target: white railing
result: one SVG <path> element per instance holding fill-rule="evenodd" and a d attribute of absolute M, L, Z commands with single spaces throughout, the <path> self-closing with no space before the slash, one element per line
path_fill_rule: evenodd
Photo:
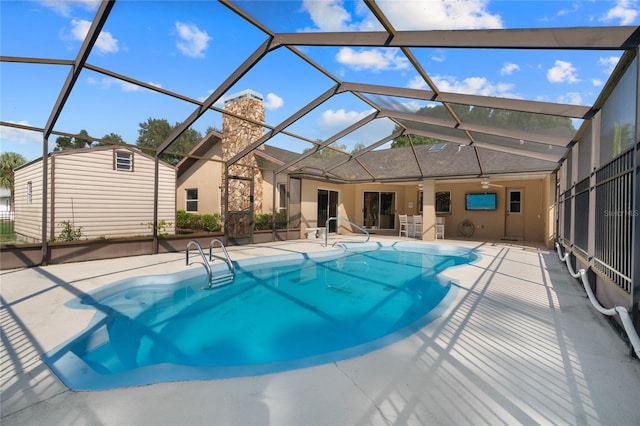
<path fill-rule="evenodd" d="M 570 275 L 575 278 L 580 278 L 590 301 L 592 304 L 601 314 L 609 316 L 619 315 L 625 331 L 635 352 L 636 357 L 640 360 L 640 339 L 631 319 L 628 309 L 621 306 L 617 306 L 608 309 L 603 307 L 598 301 L 592 291 L 588 278 L 587 273 L 585 269 L 581 269 L 576 273 L 571 265 L 569 254 L 568 252 L 562 255 L 560 246 L 558 242 L 556 242 L 556 248 L 559 259 L 566 263 Z"/>
<path fill-rule="evenodd" d="M 328 245 L 328 234 L 329 224 L 332 220 L 337 222 L 342 221 L 346 222 L 362 232 L 367 236 L 366 240 L 362 243 L 368 242 L 370 238 L 370 234 L 367 230 L 356 224 L 347 219 L 340 217 L 331 217 L 326 220 L 325 225 L 325 239 L 324 246 L 327 247 Z M 334 245 L 338 243 L 337 241 Z"/>
<path fill-rule="evenodd" d="M 186 249 L 186 266 L 190 265 L 189 259 L 190 247 L 194 245 L 198 251 L 202 260 L 203 261 L 196 261 L 193 263 L 199 263 L 203 265 L 207 273 L 208 281 L 208 287 L 211 287 L 212 283 L 213 276 L 211 267 L 204 254 L 200 245 L 198 241 L 192 240 L 187 243 Z"/>

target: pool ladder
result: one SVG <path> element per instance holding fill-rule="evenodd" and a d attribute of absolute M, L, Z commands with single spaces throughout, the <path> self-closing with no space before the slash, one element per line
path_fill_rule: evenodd
<path fill-rule="evenodd" d="M 208 261 L 198 241 L 194 240 L 189 241 L 186 247 L 186 266 L 190 266 L 189 257 L 190 249 L 193 244 L 196 247 L 202 260 L 193 262 L 194 263 L 201 263 L 204 267 L 207 273 L 208 281 L 208 288 L 216 288 L 230 283 L 233 281 L 235 273 L 235 268 L 223 243 L 219 238 L 215 238 L 210 242 L 209 249 L 209 258 Z M 224 254 L 226 262 L 229 268 L 229 274 L 221 276 L 215 284 L 214 281 L 213 271 L 210 262 L 213 261 L 213 250 L 215 243 L 218 243 Z"/>

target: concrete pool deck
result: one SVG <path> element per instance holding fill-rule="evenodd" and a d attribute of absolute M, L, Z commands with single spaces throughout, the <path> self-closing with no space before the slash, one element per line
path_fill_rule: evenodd
<path fill-rule="evenodd" d="M 390 425 L 563 424 L 640 425 L 640 362 L 630 356 L 629 348 L 606 319 L 592 307 L 578 281 L 571 278 L 555 252 L 515 243 L 446 242 L 476 249 L 481 258 L 473 264 L 445 271 L 461 285 L 455 300 L 443 315 L 414 334 L 394 344 L 362 356 L 309 368 L 255 377 L 170 383 L 95 392 L 75 392 L 66 388 L 41 360 L 42 355 L 75 336 L 88 325 L 94 311 L 69 309 L 63 305 L 72 298 L 128 276 L 161 274 L 184 270 L 185 253 L 174 253 L 1 271 L 1 425 L 118 425 Z M 232 260 L 266 255 L 326 250 L 318 241 L 299 240 L 228 248 Z M 381 236 L 371 240 L 389 240 Z"/>

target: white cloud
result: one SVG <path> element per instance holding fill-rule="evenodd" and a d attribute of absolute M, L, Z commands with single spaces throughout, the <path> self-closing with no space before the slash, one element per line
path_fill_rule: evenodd
<path fill-rule="evenodd" d="M 402 109 L 412 113 L 418 112 L 417 111 L 422 108 L 422 105 L 416 101 L 411 101 L 407 102 L 404 102 L 400 104 L 400 105 Z"/>
<path fill-rule="evenodd" d="M 601 21 L 608 22 L 618 20 L 620 25 L 631 25 L 639 15 L 638 4 L 637 0 L 618 0 L 613 8 L 607 11 L 606 15 L 601 18 Z"/>
<path fill-rule="evenodd" d="M 558 60 L 555 61 L 555 66 L 551 68 L 547 71 L 547 79 L 552 83 L 561 83 L 565 82 L 570 83 L 576 83 L 580 81 L 577 77 L 576 68 L 569 62 Z"/>
<path fill-rule="evenodd" d="M 422 77 L 418 75 L 416 75 L 409 81 L 408 86 L 409 88 L 413 89 L 430 90 L 426 83 Z"/>
<path fill-rule="evenodd" d="M 503 28 L 501 16 L 492 13 L 488 10 L 489 0 L 450 0 L 414 1 L 380 0 L 377 4 L 394 25 L 395 30 L 467 29 L 494 28 Z M 368 8 L 356 5 L 353 15 L 344 7 L 344 0 L 329 0 L 325 1 L 311 0 L 304 0 L 302 9 L 309 13 L 310 17 L 314 24 L 314 28 L 306 28 L 302 31 L 373 31 L 382 30 L 380 23 L 375 19 Z"/>
<path fill-rule="evenodd" d="M 432 61 L 441 63 L 445 61 L 445 53 L 443 50 L 437 49 L 436 48 L 436 53 L 438 54 L 433 54 L 429 57 Z"/>
<path fill-rule="evenodd" d="M 266 96 L 265 105 L 265 109 L 269 110 L 273 110 L 281 108 L 284 104 L 284 102 L 282 98 L 273 93 L 268 93 Z"/>
<path fill-rule="evenodd" d="M 342 6 L 343 2 L 339 0 L 320 1 L 314 0 L 303 0 L 302 9 L 308 12 L 317 29 L 321 31 L 344 31 L 350 28 L 351 15 Z M 312 29 L 306 29 L 307 32 Z"/>
<path fill-rule="evenodd" d="M 374 110 L 363 111 L 365 112 L 351 111 L 347 111 L 343 109 L 335 110 L 330 109 L 323 112 L 317 122 L 319 130 L 323 134 L 332 135 L 340 131 L 372 113 Z"/>
<path fill-rule="evenodd" d="M 43 140 L 43 136 L 41 132 L 27 130 L 6 126 L 0 126 L 0 140 L 15 142 L 21 145 L 32 143 L 42 144 Z M 6 122 L 27 126 L 29 126 L 28 120 L 18 121 L 19 122 L 11 121 Z"/>
<path fill-rule="evenodd" d="M 613 71 L 616 65 L 618 64 L 619 58 L 614 56 L 610 56 L 610 57 L 603 58 L 599 58 L 598 63 L 598 65 L 602 66 L 604 68 L 604 72 L 607 74 L 611 74 Z"/>
<path fill-rule="evenodd" d="M 435 76 L 431 78 L 440 91 L 452 93 L 469 94 L 487 96 L 493 96 L 509 98 L 520 98 L 512 92 L 514 85 L 509 83 L 500 83 L 494 84 L 489 82 L 486 78 L 480 77 L 472 77 L 459 81 L 450 76 Z M 411 79 L 408 86 L 415 89 L 429 89 L 420 76 L 416 76 Z"/>
<path fill-rule="evenodd" d="M 186 56 L 194 58 L 203 58 L 209 43 L 212 39 L 206 32 L 201 30 L 195 25 L 183 23 L 178 21 L 175 25 L 179 39 L 176 43 L 177 48 Z"/>
<path fill-rule="evenodd" d="M 114 38 L 110 32 L 101 31 L 96 41 L 95 46 L 100 53 L 115 53 L 119 51 L 118 40 Z M 70 21 L 72 26 L 71 34 L 74 39 L 80 41 L 84 41 L 91 26 L 91 22 L 86 20 L 74 20 Z"/>
<path fill-rule="evenodd" d="M 392 70 L 400 70 L 408 68 L 409 63 L 406 57 L 399 55 L 399 50 L 395 48 L 389 49 L 362 49 L 357 51 L 348 47 L 340 49 L 335 59 L 340 63 L 356 70 L 364 70 L 366 69 L 375 71 Z"/>
<path fill-rule="evenodd" d="M 563 16 L 575 13 L 576 12 L 580 9 L 580 5 L 578 3 L 574 3 L 568 8 L 564 8 L 558 11 L 557 15 L 559 16 Z"/>
<path fill-rule="evenodd" d="M 577 105 L 582 105 L 582 97 L 580 93 L 574 92 L 569 92 L 569 93 L 559 96 L 557 100 L 558 102 L 563 103 Z"/>
<path fill-rule="evenodd" d="M 65 1 L 57 0 L 41 0 L 40 3 L 53 10 L 57 13 L 64 16 L 70 16 L 73 8 L 77 6 L 86 10 L 93 11 L 97 10 L 98 7 L 102 0 L 75 0 L 71 1 L 69 0 Z"/>
<path fill-rule="evenodd" d="M 516 64 L 510 63 L 505 63 L 500 72 L 501 75 L 510 75 L 515 71 L 519 71 L 520 67 Z"/>
<path fill-rule="evenodd" d="M 452 0 L 418 1 L 379 0 L 377 4 L 393 24 L 396 30 L 422 30 L 445 29 L 479 29 L 490 28 L 494 29 L 504 27 L 500 15 L 493 14 L 488 10 L 489 0 Z"/>
<path fill-rule="evenodd" d="M 594 86 L 598 87 L 603 85 L 603 81 L 595 78 L 591 81 Z"/>
<path fill-rule="evenodd" d="M 109 89 L 114 85 L 120 88 L 124 92 L 133 92 L 137 91 L 146 90 L 145 88 L 128 82 L 109 77 L 103 77 L 99 79 L 92 77 L 88 77 L 86 80 L 89 85 L 101 87 L 99 88 L 104 89 Z M 148 84 L 156 87 L 161 88 L 162 86 L 158 84 L 152 82 L 148 82 Z"/>

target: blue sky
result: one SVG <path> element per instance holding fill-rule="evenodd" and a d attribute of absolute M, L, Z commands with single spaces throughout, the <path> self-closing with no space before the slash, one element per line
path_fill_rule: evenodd
<path fill-rule="evenodd" d="M 198 100 L 204 100 L 266 39 L 266 35 L 220 3 L 208 1 L 187 1 L 121 0 L 116 3 L 87 63 Z M 588 105 L 594 102 L 620 56 L 620 52 L 483 50 L 449 49 L 411 49 L 441 91 Z M 397 0 L 377 2 L 397 30 L 516 28 L 640 25 L 640 4 L 636 1 L 531 1 L 447 0 L 407 1 Z M 113 132 L 121 135 L 127 143 L 135 144 L 140 124 L 150 118 L 167 119 L 172 124 L 183 121 L 197 106 L 113 78 L 97 72 L 84 69 L 54 129 L 62 132 L 77 133 L 83 129 L 96 138 Z M 0 49 L 1 55 L 74 60 L 97 9 L 96 1 L 0 1 Z M 275 126 L 335 84 L 285 48 L 272 51 L 226 94 L 231 94 L 249 88 L 265 96 L 267 124 Z M 242 9 L 275 32 L 382 30 L 362 2 L 315 1 L 237 1 Z M 0 68 L 0 120 L 44 128 L 70 67 L 63 65 L 39 65 L 2 62 Z M 341 81 L 427 88 L 399 49 L 304 47 L 299 49 Z M 370 106 L 348 93 L 333 97 L 287 130 L 312 139 L 325 139 L 372 112 Z M 42 155 L 42 134 L 0 126 L 0 152 L 19 152 L 30 161 Z M 377 119 L 358 132 L 338 142 L 351 147 L 357 142 L 371 143 L 390 133 L 393 123 Z M 203 115 L 192 127 L 204 134 L 207 126 L 221 127 L 221 114 L 211 111 Z M 299 152 L 309 145 L 287 136 L 280 136 L 269 143 Z M 394 100 L 409 111 L 428 104 L 414 101 Z M 49 140 L 50 150 L 55 146 L 55 134 Z"/>

